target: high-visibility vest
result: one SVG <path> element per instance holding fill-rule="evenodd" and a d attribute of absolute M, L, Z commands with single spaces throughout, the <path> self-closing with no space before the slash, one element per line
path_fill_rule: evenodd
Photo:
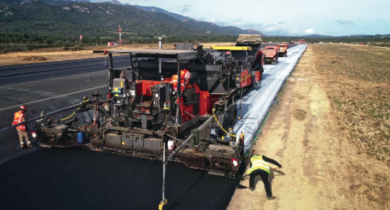
<path fill-rule="evenodd" d="M 181 76 L 180 74 L 181 91 L 184 91 L 186 89 L 191 89 L 192 87 L 192 85 L 188 84 L 189 81 L 191 77 L 191 73 L 188 70 L 185 69 L 183 70 L 180 71 Z M 173 85 L 174 90 L 177 91 L 178 82 L 178 75 L 176 74 L 175 73 L 172 77 L 172 81 L 171 81 Z"/>
<path fill-rule="evenodd" d="M 20 112 L 16 112 L 14 115 L 14 120 L 12 124 L 13 125 L 15 125 L 23 122 L 23 119 L 25 116 L 23 112 L 19 111 Z M 25 125 L 23 124 L 18 126 L 17 125 L 16 129 L 19 130 L 23 131 L 26 130 Z"/>
<path fill-rule="evenodd" d="M 270 168 L 269 163 L 263 160 L 263 156 L 261 155 L 255 155 L 251 158 L 250 163 L 251 161 L 251 168 L 246 171 L 247 173 L 248 174 L 249 174 L 256 170 L 260 169 L 265 171 L 269 173 L 270 173 Z"/>

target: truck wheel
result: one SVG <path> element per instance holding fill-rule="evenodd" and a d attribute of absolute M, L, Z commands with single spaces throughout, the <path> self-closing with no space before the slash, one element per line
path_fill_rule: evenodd
<path fill-rule="evenodd" d="M 286 52 L 283 56 L 283 57 L 287 57 L 287 53 Z"/>

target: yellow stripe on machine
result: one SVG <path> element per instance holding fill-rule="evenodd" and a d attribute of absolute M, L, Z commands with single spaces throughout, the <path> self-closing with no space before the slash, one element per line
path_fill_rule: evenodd
<path fill-rule="evenodd" d="M 212 46 L 211 48 L 214 50 L 219 50 L 234 51 L 251 51 L 252 49 L 251 47 L 247 46 Z"/>

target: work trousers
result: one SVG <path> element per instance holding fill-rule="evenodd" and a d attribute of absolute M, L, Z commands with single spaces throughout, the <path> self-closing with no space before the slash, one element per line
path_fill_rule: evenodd
<path fill-rule="evenodd" d="M 260 176 L 261 177 L 264 184 L 265 189 L 266 191 L 267 197 L 272 197 L 271 185 L 270 174 L 264 170 L 258 169 L 250 173 L 250 178 L 249 182 L 250 186 L 251 189 L 255 189 L 254 182 L 255 182 L 255 178 L 256 176 Z"/>
<path fill-rule="evenodd" d="M 31 143 L 30 136 L 29 137 L 29 132 L 27 131 L 17 130 L 18 132 L 20 143 L 21 147 L 22 146 L 24 145 L 23 138 L 27 139 L 26 140 L 27 145 L 28 147 Z"/>

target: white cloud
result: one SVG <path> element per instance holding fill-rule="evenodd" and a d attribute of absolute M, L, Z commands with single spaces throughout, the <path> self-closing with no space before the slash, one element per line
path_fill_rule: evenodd
<path fill-rule="evenodd" d="M 315 30 L 311 28 L 307 29 L 305 31 L 306 34 L 314 34 L 315 32 Z"/>
<path fill-rule="evenodd" d="M 384 26 L 390 24 L 390 17 L 387 10 L 390 6 L 390 0 L 375 0 L 370 2 L 370 4 L 363 4 L 367 1 L 359 0 L 355 1 L 356 4 L 351 5 L 350 1 L 342 0 L 332 0 L 322 1 L 300 0 L 298 5 L 290 0 L 283 0 L 275 1 L 274 4 L 280 14 L 287 14 L 287 16 L 281 16 L 270 19 L 270 17 L 275 15 L 275 10 L 263 10 L 256 14 L 256 18 L 253 20 L 253 13 L 237 13 L 237 0 L 225 0 L 222 8 L 220 1 L 200 0 L 195 1 L 185 0 L 181 1 L 173 0 L 118 0 L 124 3 L 129 3 L 132 5 L 153 6 L 161 8 L 174 13 L 186 15 L 194 18 L 200 21 L 207 21 L 209 24 L 211 19 L 217 19 L 212 21 L 215 25 L 222 21 L 230 25 L 235 25 L 245 29 L 254 29 L 271 34 L 280 34 L 288 32 L 295 34 L 303 35 L 312 33 L 317 34 L 320 32 L 331 35 L 358 34 L 388 34 L 389 30 Z M 261 8 L 263 1 L 245 0 L 240 0 L 240 5 L 250 5 L 251 8 Z M 315 32 L 305 29 L 310 29 L 315 26 Z M 276 29 L 269 24 L 274 24 L 278 26 Z M 199 5 L 209 5 L 206 7 L 199 7 Z M 359 27 L 353 27 L 354 24 L 359 24 Z M 366 5 L 364 7 L 358 6 L 362 4 Z M 348 11 L 344 8 L 350 8 Z M 259 19 L 262 23 L 258 23 Z M 341 27 L 345 25 L 349 27 Z"/>
<path fill-rule="evenodd" d="M 217 21 L 214 19 L 210 19 L 210 22 L 215 23 Z"/>

